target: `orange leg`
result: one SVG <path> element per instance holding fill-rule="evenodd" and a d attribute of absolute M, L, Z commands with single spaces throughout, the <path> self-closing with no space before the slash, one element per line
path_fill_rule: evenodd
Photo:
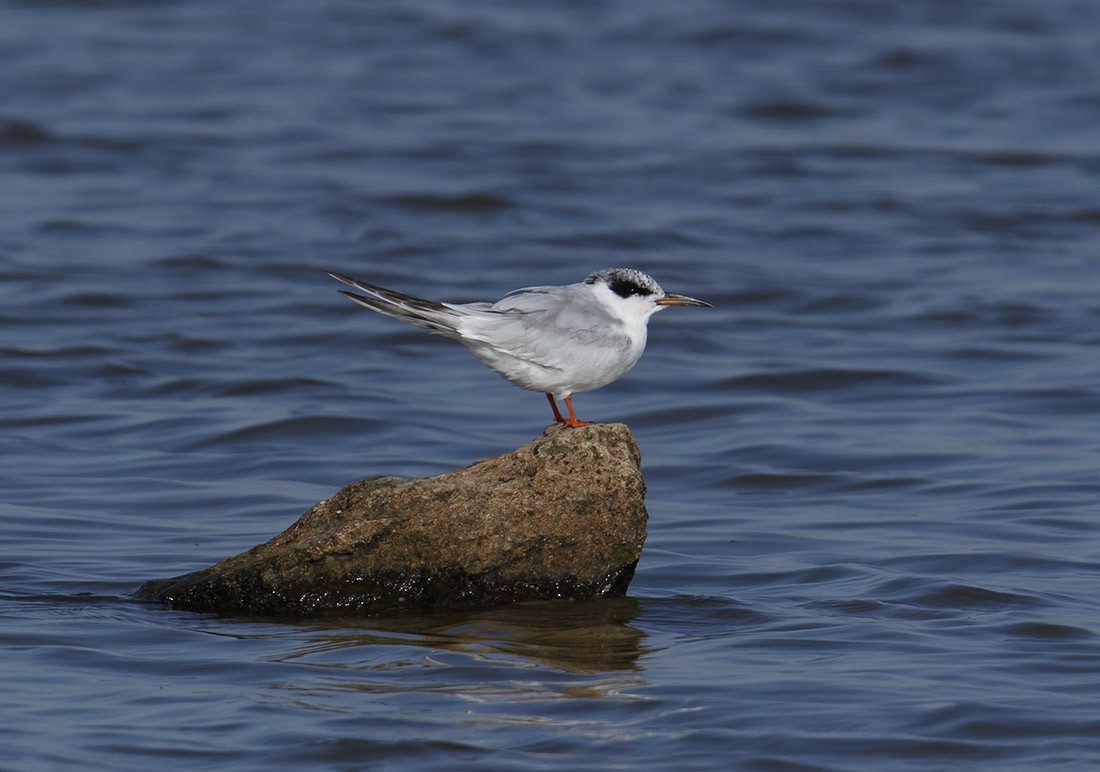
<path fill-rule="evenodd" d="M 575 428 L 592 425 L 591 423 L 578 420 L 575 415 L 571 400 L 572 396 L 571 395 L 564 398 L 564 403 L 568 411 L 569 416 L 568 419 L 564 419 L 564 423 L 571 428 Z"/>
<path fill-rule="evenodd" d="M 550 392 L 545 394 L 552 408 L 555 422 L 560 423 L 566 423 L 566 419 L 561 415 L 559 411 L 553 396 Z"/>
<path fill-rule="evenodd" d="M 564 398 L 564 403 L 568 411 L 569 417 L 567 418 L 563 417 L 559 411 L 553 396 L 551 393 L 545 393 L 553 411 L 555 422 L 562 423 L 571 428 L 576 428 L 591 425 L 591 423 L 578 420 L 574 413 L 571 399 L 571 395 Z"/>

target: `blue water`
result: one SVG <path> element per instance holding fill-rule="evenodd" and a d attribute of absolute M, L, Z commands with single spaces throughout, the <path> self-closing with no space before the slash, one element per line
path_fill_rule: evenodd
<path fill-rule="evenodd" d="M 290 769 L 1049 770 L 1100 767 L 1100 70 L 1100 5 L 1073 0 L 976 2 L 545 2 L 97 2 L 0 1 L 0 582 L 0 767 L 6 770 Z M 628 597 L 587 604 L 541 603 L 455 616 L 288 624 L 167 611 L 132 599 L 141 581 L 196 570 L 267 539 L 342 485 L 365 476 L 436 474 L 520 446 L 549 423 L 546 401 L 487 372 L 461 347 L 355 308 L 320 269 L 333 269 L 428 298 L 489 301 L 518 286 L 578 281 L 590 271 L 618 264 L 650 271 L 667 289 L 710 300 L 715 309 L 671 309 L 652 320 L 648 353 L 623 381 L 575 400 L 581 419 L 626 422 L 638 436 L 649 486 L 650 536 Z"/>

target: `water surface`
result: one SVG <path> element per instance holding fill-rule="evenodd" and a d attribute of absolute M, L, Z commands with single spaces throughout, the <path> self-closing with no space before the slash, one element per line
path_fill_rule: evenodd
<path fill-rule="evenodd" d="M 1100 531 L 1097 257 L 1100 253 L 1100 10 L 1083 1 L 952 3 L 549 2 L 530 8 L 502 2 L 18 2 L 0 2 L 0 166 L 6 189 L 0 213 L 0 681 L 2 765 L 16 770 L 193 768 L 244 769 L 1088 769 L 1100 764 Z M 326 267 L 437 300 L 491 300 L 520 285 L 571 282 L 611 265 L 635 266 L 716 309 L 672 309 L 652 321 L 648 354 L 623 381 L 575 400 L 582 419 L 628 422 L 640 441 L 649 488 L 650 538 L 628 597 L 592 603 L 547 602 L 455 616 L 294 624 L 173 612 L 132 600 L 141 581 L 198 569 L 269 538 L 346 482 L 371 474 L 430 475 L 518 447 L 548 423 L 546 400 L 493 376 L 460 347 L 362 311 L 340 297 Z"/>

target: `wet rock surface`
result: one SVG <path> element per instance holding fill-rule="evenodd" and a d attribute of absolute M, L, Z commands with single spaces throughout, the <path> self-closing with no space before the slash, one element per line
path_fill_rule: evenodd
<path fill-rule="evenodd" d="M 552 425 L 542 436 L 510 453 L 487 459 L 450 473 L 423 478 L 374 477 L 355 482 L 310 509 L 296 523 L 267 542 L 204 569 L 183 576 L 146 582 L 137 593 L 177 609 L 279 616 L 307 616 L 331 614 L 382 615 L 409 612 L 483 608 L 519 601 L 555 598 L 587 599 L 626 593 L 646 537 L 645 487 L 636 440 L 624 424 L 605 424 L 572 429 Z"/>

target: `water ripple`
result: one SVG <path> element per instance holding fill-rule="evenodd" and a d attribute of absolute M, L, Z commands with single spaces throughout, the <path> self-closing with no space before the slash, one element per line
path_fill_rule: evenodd
<path fill-rule="evenodd" d="M 936 3 L 548 3 L 521 9 L 504 4 L 121 2 L 8 2 L 4 7 L 0 161 L 8 191 L 0 213 L 0 464 L 4 751 L 11 768 L 328 768 L 529 770 L 553 767 L 811 769 L 1049 769 L 1096 767 L 1098 637 L 1097 424 L 1099 100 L 1094 5 L 1070 2 L 955 4 L 949 23 Z M 516 448 L 549 423 L 545 400 L 504 383 L 457 346 L 352 307 L 321 270 L 336 269 L 440 300 L 492 300 L 518 286 L 572 282 L 606 265 L 634 265 L 716 308 L 653 319 L 646 355 L 623 380 L 577 399 L 585 418 L 628 422 L 638 438 L 648 485 L 649 536 L 629 597 L 588 604 L 549 603 L 427 618 L 289 623 L 170 612 L 130 597 L 144 579 L 199 569 L 268 539 L 348 481 L 372 474 L 430 475 Z"/>

